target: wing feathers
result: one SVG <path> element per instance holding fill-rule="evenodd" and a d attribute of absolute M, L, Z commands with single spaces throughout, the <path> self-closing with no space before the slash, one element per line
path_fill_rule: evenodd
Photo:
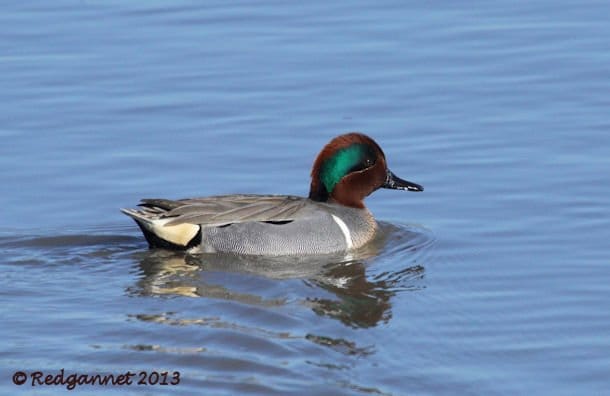
<path fill-rule="evenodd" d="M 143 199 L 139 205 L 143 208 L 139 210 L 130 210 L 130 215 L 150 219 L 166 219 L 164 226 L 174 226 L 185 223 L 208 226 L 216 226 L 234 223 L 240 223 L 254 221 L 292 221 L 298 216 L 298 212 L 307 204 L 308 200 L 304 198 L 292 196 L 256 195 L 228 195 L 211 197 L 180 200 L 154 199 Z"/>

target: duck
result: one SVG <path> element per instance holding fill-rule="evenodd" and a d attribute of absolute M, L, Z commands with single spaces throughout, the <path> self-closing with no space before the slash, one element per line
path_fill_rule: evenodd
<path fill-rule="evenodd" d="M 376 220 L 364 204 L 364 199 L 379 188 L 419 192 L 425 190 L 421 185 L 402 179 L 389 170 L 384 153 L 381 148 L 371 137 L 359 132 L 350 132 L 335 137 L 323 147 L 315 159 L 312 167 L 309 196 L 236 194 L 174 200 L 168 199 L 141 199 L 138 209 L 120 209 L 123 213 L 133 218 L 143 233 L 149 247 L 198 253 L 231 253 L 241 255 L 268 256 L 286 256 L 346 253 L 362 247 L 375 238 L 379 228 Z"/>

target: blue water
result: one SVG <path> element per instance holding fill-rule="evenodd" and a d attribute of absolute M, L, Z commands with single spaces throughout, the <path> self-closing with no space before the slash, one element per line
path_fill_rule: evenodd
<path fill-rule="evenodd" d="M 66 394 L 65 386 L 13 385 L 15 371 L 94 374 L 146 370 L 180 372 L 181 382 L 174 386 L 76 387 L 79 393 L 175 394 L 594 395 L 610 394 L 610 244 L 610 67 L 610 5 L 604 2 L 415 2 L 285 3 L 58 1 L 5 3 L 0 18 L 0 272 L 0 317 L 0 394 Z M 371 135 L 383 147 L 393 173 L 425 186 L 425 193 L 378 191 L 365 202 L 382 224 L 387 238 L 363 256 L 346 263 L 315 261 L 228 260 L 218 257 L 190 257 L 149 250 L 136 225 L 118 211 L 145 197 L 179 198 L 231 193 L 308 194 L 310 168 L 317 151 L 334 136 L 354 129 Z"/>

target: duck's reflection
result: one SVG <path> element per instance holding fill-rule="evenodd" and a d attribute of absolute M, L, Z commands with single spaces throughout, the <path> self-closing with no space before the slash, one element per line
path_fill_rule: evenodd
<path fill-rule="evenodd" d="M 417 280 L 423 278 L 424 268 L 418 265 L 410 267 L 390 276 L 375 280 L 369 280 L 366 275 L 365 263 L 356 261 L 330 267 L 323 275 L 309 281 L 321 288 L 333 293 L 339 299 L 319 298 L 307 298 L 312 310 L 318 314 L 334 318 L 351 327 L 369 327 L 374 326 L 381 321 L 386 322 L 391 318 L 391 297 L 399 290 L 416 290 L 421 288 Z M 411 285 L 404 285 L 404 281 L 412 281 Z"/>
<path fill-rule="evenodd" d="M 143 275 L 129 293 L 141 295 L 169 295 L 220 299 L 260 306 L 280 306 L 297 301 L 313 310 L 316 314 L 336 319 L 351 327 L 369 327 L 377 325 L 380 321 L 387 322 L 391 317 L 391 297 L 399 290 L 420 289 L 424 270 L 422 266 L 415 265 L 394 273 L 386 272 L 373 277 L 367 277 L 366 258 L 372 252 L 360 252 L 358 259 L 335 256 L 312 258 L 287 257 L 275 258 L 250 257 L 230 255 L 188 255 L 162 251 L 149 251 L 140 258 L 140 269 Z M 284 288 L 289 289 L 291 293 L 283 293 L 279 289 Z"/>

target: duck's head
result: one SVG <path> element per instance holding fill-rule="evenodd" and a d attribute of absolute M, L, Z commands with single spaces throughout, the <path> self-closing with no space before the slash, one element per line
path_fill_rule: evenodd
<path fill-rule="evenodd" d="M 309 198 L 316 201 L 325 202 L 335 202 L 349 207 L 364 208 L 364 198 L 379 188 L 383 188 L 413 191 L 424 191 L 422 186 L 399 178 L 388 169 L 384 153 L 378 144 L 372 138 L 360 133 L 348 133 L 334 138 L 321 150 L 314 162 L 311 174 L 312 179 L 310 189 Z"/>

